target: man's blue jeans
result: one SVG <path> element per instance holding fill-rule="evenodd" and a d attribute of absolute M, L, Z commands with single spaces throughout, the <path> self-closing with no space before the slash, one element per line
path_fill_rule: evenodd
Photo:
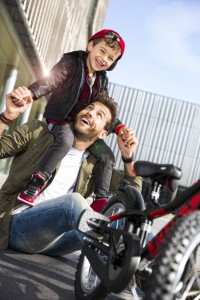
<path fill-rule="evenodd" d="M 90 209 L 90 207 L 86 200 L 78 193 L 71 193 L 36 205 L 33 207 L 27 209 L 18 214 L 13 216 L 11 223 L 10 229 L 9 248 L 18 251 L 25 253 L 38 253 L 55 256 L 67 254 L 77 250 L 80 250 L 82 246 L 82 241 L 83 235 L 76 230 L 77 222 L 81 212 L 85 209 Z"/>

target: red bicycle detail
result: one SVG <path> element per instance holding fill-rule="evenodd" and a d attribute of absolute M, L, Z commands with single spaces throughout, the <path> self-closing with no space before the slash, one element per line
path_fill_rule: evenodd
<path fill-rule="evenodd" d="M 78 229 L 85 234 L 85 243 L 77 267 L 75 279 L 75 291 L 77 299 L 104 299 L 111 292 L 118 293 L 130 285 L 134 300 L 139 299 L 136 292 L 137 284 L 144 292 L 144 300 L 158 300 L 162 299 L 171 300 L 200 299 L 200 191 L 200 180 L 176 197 L 172 202 L 159 206 L 159 196 L 162 189 L 166 187 L 172 192 L 176 191 L 182 174 L 180 169 L 168 164 L 158 164 L 142 161 L 137 161 L 134 167 L 137 175 L 149 179 L 150 185 L 146 199 L 133 187 L 123 183 L 118 192 L 109 201 L 104 211 L 104 216 L 89 210 L 84 212 L 80 219 Z M 149 242 L 148 240 L 153 221 L 158 218 L 170 214 L 175 215 L 164 228 Z"/>

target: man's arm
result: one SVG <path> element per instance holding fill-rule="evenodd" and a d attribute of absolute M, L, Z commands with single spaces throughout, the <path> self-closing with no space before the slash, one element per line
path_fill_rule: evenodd
<path fill-rule="evenodd" d="M 131 128 L 124 128 L 125 131 L 120 135 L 122 136 L 118 136 L 117 140 L 119 148 L 121 151 L 122 158 L 125 163 L 124 164 L 125 173 L 130 176 L 133 176 L 133 168 L 134 166 L 133 153 L 136 148 L 138 144 L 138 141 L 136 136 L 135 135 L 135 131 Z"/>
<path fill-rule="evenodd" d="M 124 162 L 124 164 L 125 178 L 129 181 L 131 185 L 135 186 L 137 189 L 141 190 L 142 188 L 142 178 L 138 176 L 135 175 L 134 168 L 134 162 L 133 153 L 136 148 L 138 144 L 138 141 L 135 135 L 135 131 L 131 128 L 126 128 L 126 133 L 121 135 L 121 138 L 119 135 L 117 141 L 118 141 L 118 145 L 121 151 L 122 158 Z M 124 141 L 125 138 L 125 143 Z"/>

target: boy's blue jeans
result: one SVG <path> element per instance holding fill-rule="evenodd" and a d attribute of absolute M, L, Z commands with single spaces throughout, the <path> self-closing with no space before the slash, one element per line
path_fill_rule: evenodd
<path fill-rule="evenodd" d="M 25 253 L 38 253 L 55 256 L 67 254 L 77 250 L 80 250 L 82 246 L 82 240 L 83 236 L 76 228 L 78 219 L 81 212 L 85 209 L 90 209 L 90 207 L 86 200 L 78 193 L 71 193 L 36 205 L 23 211 L 20 213 L 13 216 L 10 227 L 9 248 L 18 251 Z"/>

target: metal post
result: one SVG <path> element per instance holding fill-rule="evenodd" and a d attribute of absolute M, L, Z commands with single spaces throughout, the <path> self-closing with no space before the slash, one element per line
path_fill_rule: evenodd
<path fill-rule="evenodd" d="M 0 104 L 0 112 L 4 111 L 5 109 L 6 94 L 12 91 L 14 88 L 16 81 L 18 73 L 18 69 L 17 68 L 10 65 L 8 65 L 7 68 L 6 73 L 5 84 L 1 99 Z"/>
<path fill-rule="evenodd" d="M 5 84 L 1 99 L 0 104 L 0 112 L 4 111 L 5 109 L 6 94 L 7 94 L 13 90 L 14 89 L 18 73 L 18 69 L 17 68 L 10 65 L 7 65 L 7 68 L 5 76 Z M 30 107 L 25 111 L 21 117 L 19 126 L 20 125 L 28 121 L 32 105 L 30 105 Z"/>
<path fill-rule="evenodd" d="M 28 122 L 29 117 L 32 105 L 32 103 L 28 108 L 22 115 L 20 120 L 20 124 L 19 125 L 23 124 L 27 122 Z"/>

